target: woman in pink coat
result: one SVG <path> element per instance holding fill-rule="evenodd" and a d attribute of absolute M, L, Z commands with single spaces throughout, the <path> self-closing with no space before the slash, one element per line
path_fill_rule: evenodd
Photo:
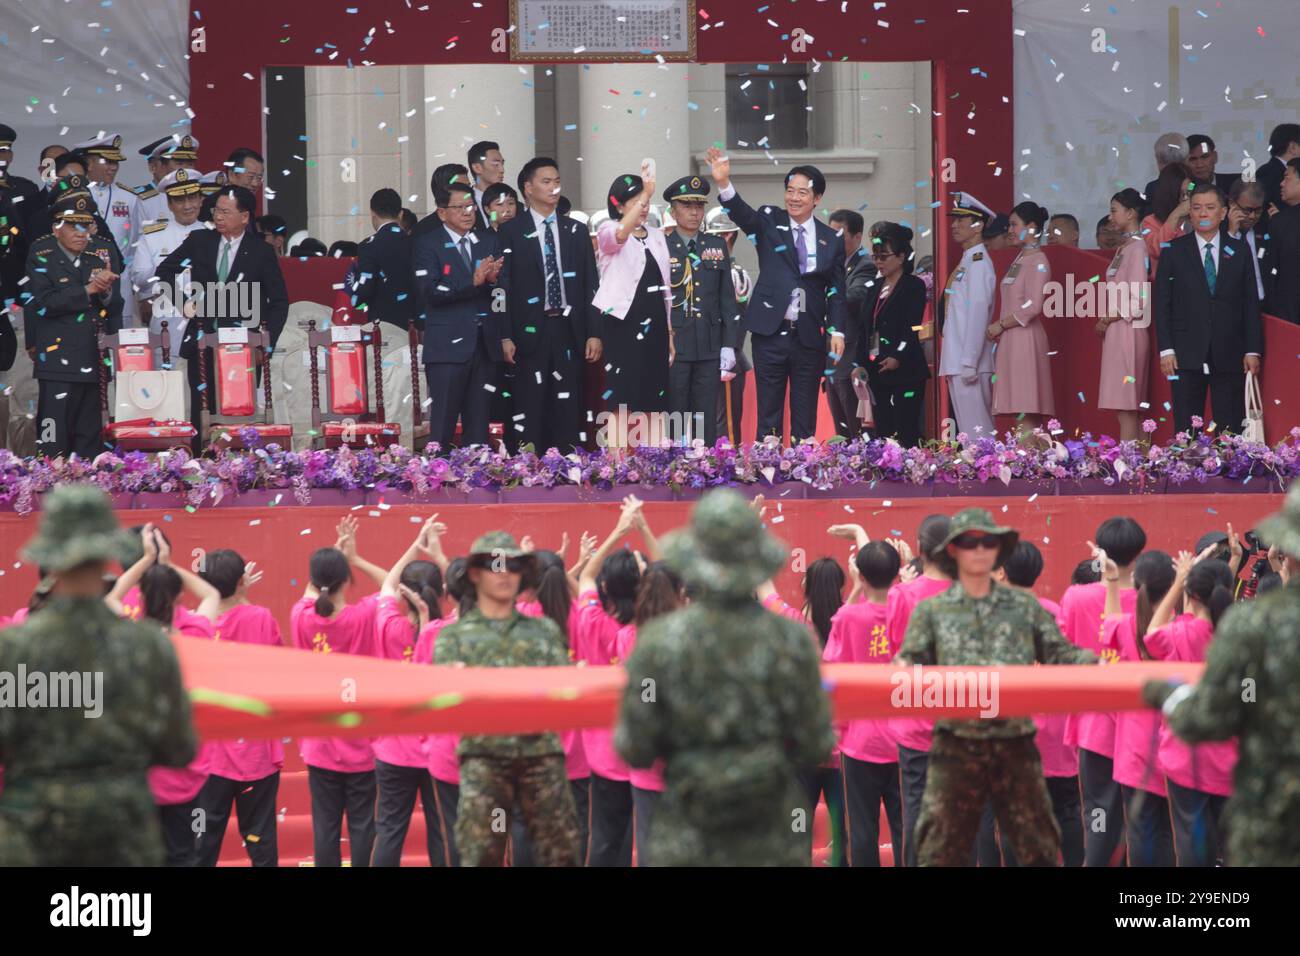
<path fill-rule="evenodd" d="M 1116 250 L 1106 274 L 1103 301 L 1105 307 L 1096 324 L 1097 334 L 1103 338 L 1098 407 L 1117 411 L 1118 419 L 1120 440 L 1135 440 L 1140 437 L 1139 418 L 1142 405 L 1147 399 L 1148 375 L 1150 364 L 1150 307 L 1147 246 L 1139 234 L 1139 219 L 1143 202 L 1140 193 L 1129 187 L 1115 194 L 1110 202 L 1110 223 L 1127 238 Z"/>
<path fill-rule="evenodd" d="M 987 328 L 987 338 L 995 343 L 995 374 L 993 386 L 993 415 L 1016 415 L 1019 428 L 1029 432 L 1055 413 L 1049 353 L 1051 349 L 1046 330 L 1040 319 L 1043 309 L 1045 287 L 1051 280 L 1050 266 L 1038 243 L 1047 219 L 1047 210 L 1030 201 L 1016 205 L 1010 216 L 1009 243 L 1022 249 L 1003 278 L 1000 288 L 999 317 Z"/>

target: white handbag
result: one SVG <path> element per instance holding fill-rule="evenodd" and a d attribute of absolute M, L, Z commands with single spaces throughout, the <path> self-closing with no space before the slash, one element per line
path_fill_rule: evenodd
<path fill-rule="evenodd" d="M 1257 376 L 1253 373 L 1247 372 L 1245 384 L 1245 400 L 1246 416 L 1243 422 L 1242 435 L 1244 439 L 1251 442 L 1266 443 L 1264 423 L 1262 398 Z"/>
<path fill-rule="evenodd" d="M 188 390 L 185 370 L 138 370 L 118 372 L 115 412 L 115 420 L 121 422 L 145 419 L 155 421 L 189 421 Z"/>

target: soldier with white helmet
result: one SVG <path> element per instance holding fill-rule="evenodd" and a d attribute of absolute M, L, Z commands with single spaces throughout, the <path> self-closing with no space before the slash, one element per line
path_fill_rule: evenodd
<path fill-rule="evenodd" d="M 718 394 L 717 409 L 717 433 L 728 435 L 733 444 L 737 443 L 743 414 L 745 384 L 747 375 L 752 369 L 752 363 L 744 347 L 747 332 L 741 327 L 735 348 L 735 368 L 722 372 L 723 385 Z M 752 291 L 752 279 L 735 257 L 734 250 L 740 230 L 727 214 L 726 209 L 720 206 L 708 211 L 705 220 L 705 233 L 718 236 L 725 240 L 731 260 L 732 281 L 738 306 L 746 306 Z"/>

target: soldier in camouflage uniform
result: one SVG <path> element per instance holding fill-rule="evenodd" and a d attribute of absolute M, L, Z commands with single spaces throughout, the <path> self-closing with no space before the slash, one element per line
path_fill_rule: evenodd
<path fill-rule="evenodd" d="M 985 805 L 991 801 L 1001 829 L 1021 865 L 1057 865 L 1060 839 L 1034 738 L 1036 728 L 1031 717 L 936 721 L 925 789 L 917 830 L 919 865 L 968 865 Z M 1065 640 L 1052 617 L 1031 594 L 995 583 L 990 573 L 1014 549 L 1019 533 L 996 525 L 988 511 L 970 507 L 953 516 L 947 536 L 934 555 L 955 580 L 948 590 L 920 603 L 912 615 L 896 663 L 918 665 L 965 666 L 1094 663 L 1097 656 Z"/>
<path fill-rule="evenodd" d="M 531 735 L 462 736 L 458 748 L 461 778 L 455 838 L 462 866 L 502 866 L 510 827 L 505 815 L 516 806 L 520 807 L 536 866 L 575 866 L 579 864 L 579 833 L 576 809 L 566 773 L 563 747 L 556 732 Z M 536 556 L 521 551 L 512 537 L 504 532 L 491 532 L 476 539 L 469 554 L 467 575 L 476 595 L 476 606 L 440 632 L 435 647 L 435 663 L 485 667 L 548 667 L 570 665 L 567 640 L 553 620 L 521 615 L 514 605 L 521 590 L 536 584 Z"/>
<path fill-rule="evenodd" d="M 1283 554 L 1289 585 L 1231 608 L 1221 620 L 1209 648 L 1204 672 L 1196 686 L 1153 680 L 1144 686 L 1143 696 L 1150 705 L 1163 708 L 1167 724 L 1176 735 L 1191 744 L 1238 737 L 1239 756 L 1233 776 L 1233 792 L 1225 808 L 1228 864 L 1238 866 L 1295 866 L 1300 864 L 1300 683 L 1300 593 L 1295 582 L 1300 576 L 1300 485 L 1293 485 L 1282 510 L 1259 525 L 1259 536 Z"/>
<path fill-rule="evenodd" d="M 0 689 L 0 763 L 6 767 L 5 787 L 0 796 L 0 865 L 96 866 L 163 865 L 165 852 L 157 813 L 145 773 L 150 766 L 183 767 L 196 755 L 197 742 L 174 648 L 160 629 L 116 617 L 103 602 L 105 567 L 128 546 L 103 492 L 88 486 L 62 486 L 49 496 L 39 531 L 24 551 L 24 559 L 44 567 L 52 580 L 51 601 L 21 626 L 0 632 L 0 680 L 14 680 L 22 665 L 28 675 L 44 674 L 52 689 L 57 675 L 81 674 L 82 706 L 17 707 Z M 91 702 L 94 674 L 102 674 L 102 699 Z"/>
<path fill-rule="evenodd" d="M 787 550 L 765 532 L 759 518 L 736 492 L 718 489 L 705 495 L 694 509 L 691 527 L 666 539 L 663 556 L 693 590 L 690 605 L 647 624 L 626 664 L 628 678 L 613 744 L 627 764 L 644 769 L 664 759 L 665 789 L 651 823 L 647 852 L 655 866 L 810 865 L 806 834 L 813 821 L 801 818 L 806 798 L 796 780 L 796 766 L 815 766 L 828 757 L 834 742 L 828 697 L 822 687 L 817 647 L 805 627 L 762 609 L 753 591 L 783 565 Z"/>

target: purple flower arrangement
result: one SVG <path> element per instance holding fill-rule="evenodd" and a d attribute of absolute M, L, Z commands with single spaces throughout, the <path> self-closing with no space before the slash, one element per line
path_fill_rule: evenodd
<path fill-rule="evenodd" d="M 1179 433 L 1163 447 L 1087 434 L 1062 439 L 1059 424 L 1054 421 L 1027 436 L 968 437 L 907 448 L 885 439 L 832 440 L 784 447 L 774 440 L 736 447 L 723 438 L 710 448 L 698 440 L 689 447 L 641 447 L 618 454 L 606 450 L 507 454 L 503 448 L 455 448 L 444 454 L 432 444 L 419 455 L 401 446 L 292 452 L 274 444 L 262 445 L 252 428 L 240 433 L 245 447 L 195 458 L 184 451 L 103 453 L 91 460 L 22 458 L 0 449 L 0 507 L 26 514 L 34 509 L 36 496 L 66 482 L 92 483 L 111 494 L 175 494 L 178 505 L 197 509 L 249 491 L 282 491 L 285 499 L 309 504 L 314 490 L 394 492 L 419 497 L 441 490 L 461 492 L 572 487 L 594 491 L 641 487 L 666 487 L 677 493 L 721 486 L 774 486 L 795 482 L 822 491 L 881 483 L 954 484 L 1028 482 L 1121 486 L 1137 491 L 1218 480 L 1281 486 L 1300 473 L 1300 426 L 1275 446 L 1248 442 L 1238 436 Z"/>

